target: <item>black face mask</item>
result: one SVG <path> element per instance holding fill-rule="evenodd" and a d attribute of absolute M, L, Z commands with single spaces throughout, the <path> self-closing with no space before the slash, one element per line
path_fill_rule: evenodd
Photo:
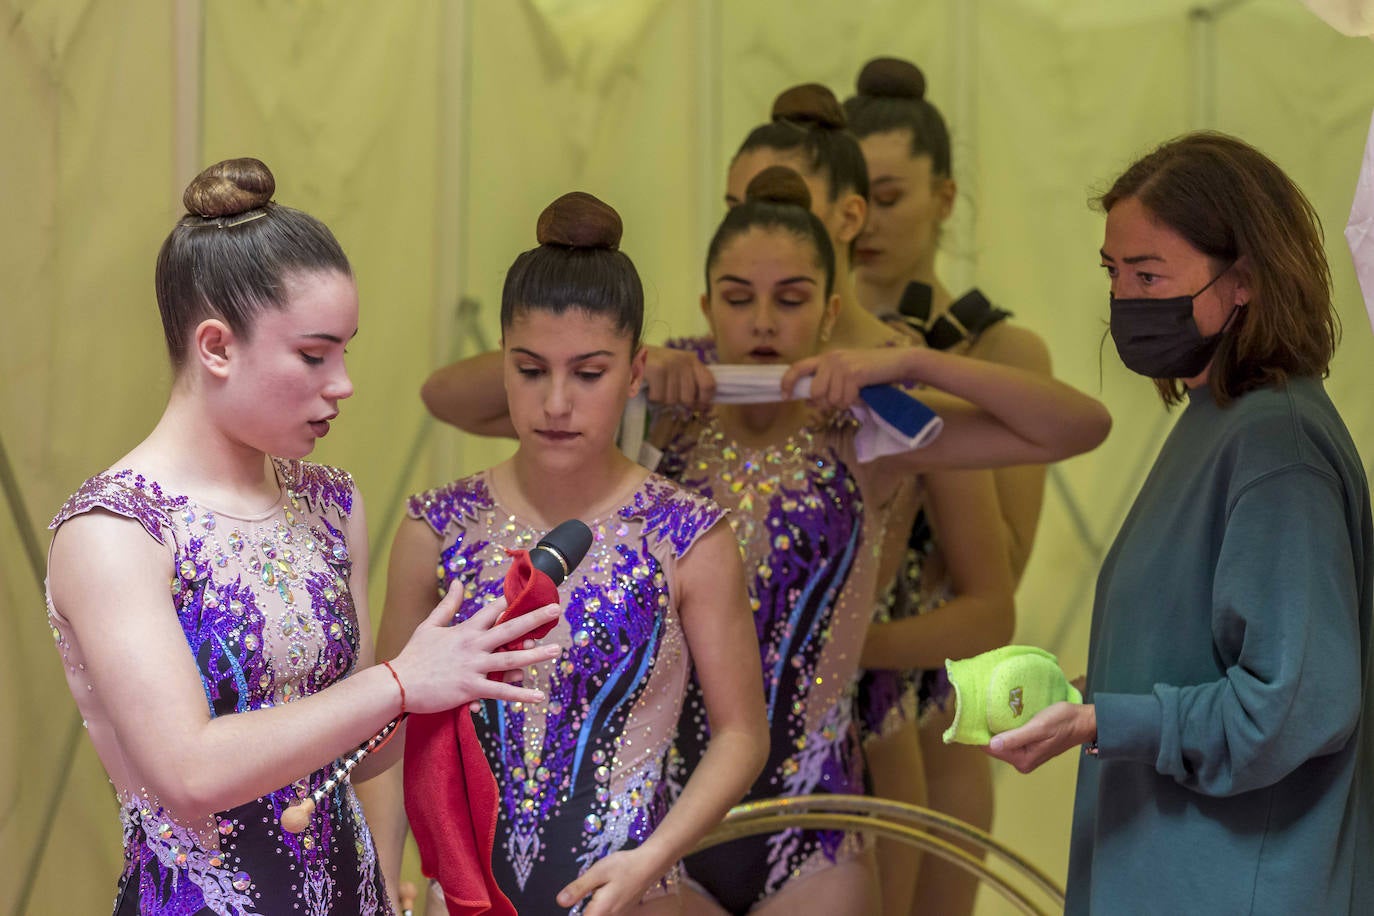
<path fill-rule="evenodd" d="M 1224 325 L 1217 333 L 1206 337 L 1202 336 L 1193 317 L 1193 301 L 1227 271 L 1223 271 L 1195 294 L 1163 299 L 1121 299 L 1112 297 L 1110 301 L 1110 330 L 1123 363 L 1134 372 L 1155 379 L 1185 379 L 1195 377 L 1207 367 L 1238 309 L 1233 308 Z"/>

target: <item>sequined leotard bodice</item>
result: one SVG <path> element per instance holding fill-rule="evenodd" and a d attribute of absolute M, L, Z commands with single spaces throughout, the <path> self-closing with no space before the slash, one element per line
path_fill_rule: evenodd
<path fill-rule="evenodd" d="M 863 793 L 862 763 L 852 717 L 859 658 L 872 612 L 886 493 L 879 493 L 869 471 L 852 456 L 855 422 L 847 413 L 816 422 L 780 445 L 757 448 L 742 447 L 724 434 L 713 412 L 655 432 L 664 449 L 661 471 L 726 506 L 743 553 L 760 648 L 771 737 L 769 761 L 745 800 L 820 793 Z M 791 830 L 774 835 L 732 842 L 687 858 L 687 873 L 730 912 L 741 913 L 777 892 L 786 882 L 854 854 L 858 836 L 831 832 Z M 708 736 L 698 689 L 689 689 L 674 770 L 689 773 L 703 753 Z"/>
<path fill-rule="evenodd" d="M 691 663 L 674 600 L 677 565 L 698 538 L 724 515 L 718 505 L 651 474 L 614 510 L 589 523 L 595 537 L 588 555 L 559 588 L 563 617 L 544 641 L 564 646 L 564 655 L 528 671 L 523 685 L 544 689 L 549 701 L 541 708 L 486 700 L 474 723 L 501 792 L 493 867 L 497 880 L 521 914 L 565 913 L 553 900 L 558 891 L 605 855 L 643 843 L 666 813 L 669 801 L 662 773 L 675 733 Z M 506 509 L 485 472 L 411 498 L 409 515 L 424 520 L 440 538 L 439 592 L 461 585 L 465 594 L 457 617 L 464 620 L 500 593 L 509 562 L 506 548 L 530 548 L 546 533 Z"/>
<path fill-rule="evenodd" d="M 171 554 L 173 607 L 197 665 L 212 717 L 254 710 L 306 697 L 347 676 L 354 668 L 361 638 L 349 586 L 351 568 L 345 531 L 354 496 L 353 480 L 343 471 L 299 461 L 275 462 L 284 497 L 272 510 L 255 518 L 239 518 L 218 511 L 127 470 L 102 474 L 88 480 L 65 504 L 50 527 L 96 509 L 133 519 Z M 72 691 L 98 753 L 117 791 L 124 830 L 125 866 L 114 912 L 150 916 L 241 916 L 298 912 L 315 916 L 390 913 L 371 838 L 356 797 L 347 782 L 325 797 L 306 831 L 295 836 L 278 828 L 280 812 L 327 779 L 332 764 L 259 799 L 199 821 L 179 818 L 152 795 L 121 748 L 99 694 L 86 680 L 83 649 L 66 619 L 49 599 L 48 614 Z"/>

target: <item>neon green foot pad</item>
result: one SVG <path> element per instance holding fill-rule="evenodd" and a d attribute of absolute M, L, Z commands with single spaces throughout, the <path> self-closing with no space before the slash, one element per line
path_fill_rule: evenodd
<path fill-rule="evenodd" d="M 1054 655 L 1036 647 L 1011 645 L 999 648 L 968 659 L 946 661 L 947 674 L 956 694 L 955 720 L 943 734 L 943 742 L 987 746 L 992 736 L 1025 723 L 1036 713 L 1057 702 L 1082 703 L 1081 694 L 1065 677 Z"/>

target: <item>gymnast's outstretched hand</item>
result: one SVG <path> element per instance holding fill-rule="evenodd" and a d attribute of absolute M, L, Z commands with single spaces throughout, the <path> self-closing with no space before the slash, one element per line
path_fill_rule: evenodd
<path fill-rule="evenodd" d="M 1009 763 L 1022 773 L 1029 773 L 1048 760 L 1070 749 L 1096 740 L 1097 728 L 1094 705 L 1088 704 L 1073 704 L 1060 701 L 1040 711 L 1024 725 L 994 736 L 986 749 L 989 755 Z"/>

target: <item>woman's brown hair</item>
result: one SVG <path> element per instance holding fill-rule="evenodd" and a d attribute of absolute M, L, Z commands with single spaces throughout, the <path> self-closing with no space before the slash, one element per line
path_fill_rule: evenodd
<path fill-rule="evenodd" d="M 1210 365 L 1209 384 L 1215 402 L 1223 407 L 1250 390 L 1281 385 L 1290 377 L 1325 377 L 1340 334 L 1339 319 L 1331 304 L 1331 283 L 1319 217 L 1303 193 L 1277 165 L 1253 147 L 1236 138 L 1216 132 L 1197 132 L 1169 141 L 1130 166 L 1097 201 L 1104 213 L 1124 199 L 1135 198 L 1156 218 L 1213 261 L 1220 272 L 1233 264 L 1246 280 L 1252 297 L 1231 322 Z M 1166 405 L 1181 403 L 1186 392 L 1180 379 L 1156 379 L 1156 385 Z"/>

